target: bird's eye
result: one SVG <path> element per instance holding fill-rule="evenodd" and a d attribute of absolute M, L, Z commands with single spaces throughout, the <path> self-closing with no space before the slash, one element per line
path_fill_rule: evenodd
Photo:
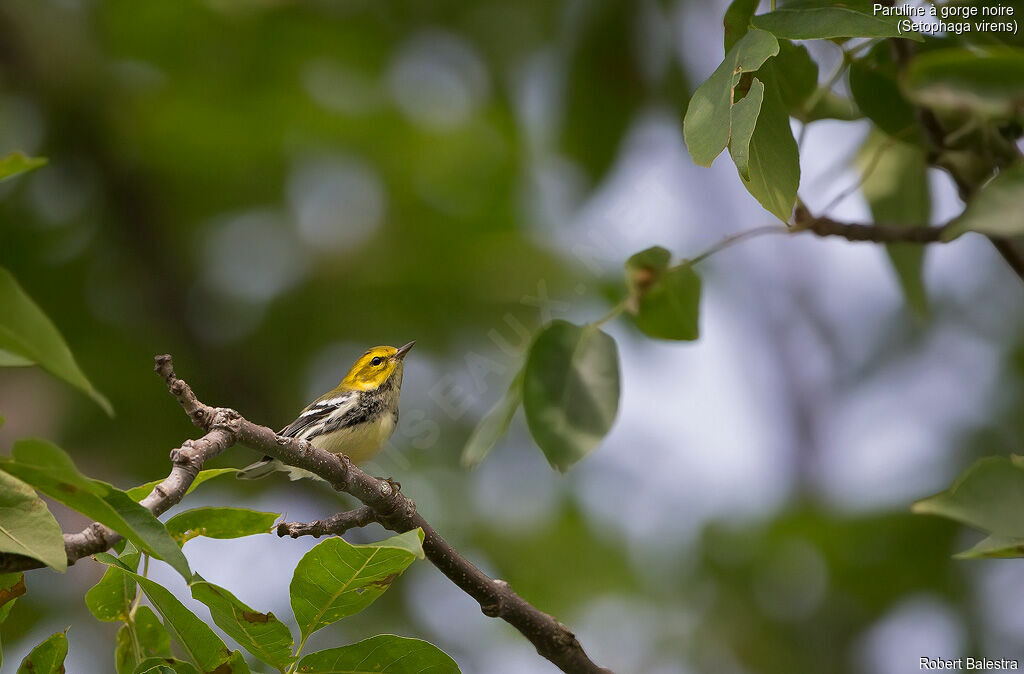
<path fill-rule="evenodd" d="M 380 357 L 374 357 L 369 363 L 373 366 L 379 366 L 382 362 L 382 358 Z"/>

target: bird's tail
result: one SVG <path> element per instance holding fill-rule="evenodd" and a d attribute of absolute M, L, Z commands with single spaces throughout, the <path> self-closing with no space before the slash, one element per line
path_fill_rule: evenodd
<path fill-rule="evenodd" d="M 236 475 L 237 479 L 249 480 L 253 480 L 262 478 L 284 467 L 279 460 L 269 457 L 264 457 L 263 459 L 244 468 L 238 471 Z"/>

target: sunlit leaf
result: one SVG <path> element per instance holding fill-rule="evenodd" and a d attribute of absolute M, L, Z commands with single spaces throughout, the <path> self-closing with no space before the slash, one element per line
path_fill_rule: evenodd
<path fill-rule="evenodd" d="M 211 628 L 188 609 L 168 590 L 153 580 L 142 576 L 134 572 L 117 558 L 107 553 L 99 553 L 93 557 L 101 563 L 119 568 L 135 580 L 163 619 L 168 630 L 194 663 L 204 672 L 211 672 L 231 661 L 233 654 Z"/>
<path fill-rule="evenodd" d="M 423 530 L 416 529 L 377 543 L 353 545 L 341 538 L 331 538 L 319 544 L 303 556 L 295 569 L 290 586 L 291 605 L 300 629 L 303 640 L 322 627 L 359 612 L 380 596 L 414 559 L 423 558 L 422 544 Z"/>
<path fill-rule="evenodd" d="M 967 204 L 964 211 L 943 233 L 943 238 L 949 241 L 968 231 L 973 231 L 995 236 L 1013 236 L 1024 234 L 1024 218 L 1021 211 L 1021 205 L 1024 201 L 1024 162 L 1020 162 L 1004 170 L 980 190 Z"/>
<path fill-rule="evenodd" d="M 209 480 L 223 475 L 234 474 L 238 472 L 236 468 L 223 468 L 219 469 L 207 469 L 200 471 L 187 490 L 186 495 L 190 493 L 205 482 Z M 131 499 L 137 502 L 140 501 L 150 494 L 155 487 L 164 480 L 156 480 L 128 489 L 126 492 Z"/>
<path fill-rule="evenodd" d="M 68 652 L 68 642 L 65 633 L 59 632 L 49 637 L 34 648 L 23 660 L 17 670 L 17 674 L 64 674 L 64 661 Z"/>
<path fill-rule="evenodd" d="M 531 434 L 551 465 L 562 472 L 593 450 L 610 429 L 616 416 L 620 391 L 618 354 L 615 340 L 594 326 L 579 326 L 563 321 L 554 321 L 539 332 L 530 348 L 524 373 L 523 391 L 525 412 Z"/>
<path fill-rule="evenodd" d="M 734 91 L 743 73 L 756 71 L 770 58 L 779 52 L 779 43 L 770 33 L 752 29 L 736 42 L 720 65 L 704 83 L 700 85 L 691 98 L 684 120 L 684 135 L 688 150 L 695 163 L 702 166 L 710 166 L 714 160 L 727 146 L 731 137 Z"/>
<path fill-rule="evenodd" d="M 779 38 L 796 39 L 825 39 L 858 37 L 873 38 L 903 37 L 918 41 L 923 41 L 923 37 L 915 31 L 899 31 L 899 22 L 896 18 L 877 15 L 846 6 L 838 5 L 827 7 L 784 7 L 771 12 L 753 17 L 751 23 L 754 27 L 770 32 Z"/>
<path fill-rule="evenodd" d="M 297 670 L 305 674 L 377 674 L 384 671 L 390 674 L 456 674 L 460 671 L 455 661 L 440 649 L 426 641 L 390 635 L 379 635 L 344 647 L 329 649 L 307 655 L 300 661 Z"/>
<path fill-rule="evenodd" d="M 222 587 L 203 581 L 195 581 L 190 584 L 192 597 L 209 607 L 214 622 L 240 645 L 263 662 L 282 670 L 288 667 L 294 660 L 292 654 L 293 637 L 289 629 L 272 614 L 255 611 Z"/>
<path fill-rule="evenodd" d="M 69 455 L 51 443 L 38 440 L 21 440 L 15 443 L 11 457 L 0 457 L 0 469 L 17 477 L 57 501 L 109 527 L 129 540 L 140 550 L 167 562 L 186 578 L 191 576 L 188 564 L 178 545 L 152 513 L 131 500 L 126 493 L 106 483 L 85 477 L 77 470 Z"/>
<path fill-rule="evenodd" d="M 14 177 L 26 172 L 40 167 L 46 164 L 48 160 L 42 157 L 30 157 L 21 152 L 13 152 L 0 159 L 0 182 Z"/>
<path fill-rule="evenodd" d="M 62 572 L 67 568 L 67 558 L 61 528 L 45 504 L 28 484 L 6 473 L 0 471 L 0 552 L 24 555 L 41 561 L 55 570 Z"/>
<path fill-rule="evenodd" d="M 280 513 L 264 512 L 241 508 L 225 507 L 202 507 L 181 512 L 168 520 L 165 525 L 169 534 L 181 544 L 200 536 L 219 539 L 228 539 L 268 533 L 277 519 L 281 517 Z"/>
<path fill-rule="evenodd" d="M 52 322 L 26 293 L 6 269 L 0 266 L 0 349 L 9 354 L 36 363 L 54 375 L 86 393 L 109 414 L 113 413 L 110 403 L 93 387 L 79 367 L 65 342 Z"/>

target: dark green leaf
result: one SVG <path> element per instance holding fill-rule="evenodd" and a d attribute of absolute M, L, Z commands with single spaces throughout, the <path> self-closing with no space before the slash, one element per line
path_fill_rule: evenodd
<path fill-rule="evenodd" d="M 224 475 L 238 473 L 237 469 L 231 468 L 223 468 L 219 469 L 208 469 L 200 471 L 187 490 L 186 495 L 208 480 Z M 152 481 L 132 488 L 126 491 L 129 497 L 136 502 L 140 501 L 150 494 L 155 487 L 163 481 L 162 479 Z"/>
<path fill-rule="evenodd" d="M 45 165 L 47 162 L 47 158 L 37 157 L 29 157 L 21 152 L 13 152 L 0 159 L 0 182 Z"/>
<path fill-rule="evenodd" d="M 34 361 L 22 356 L 10 352 L 0 348 L 0 367 L 25 367 L 35 365 Z"/>
<path fill-rule="evenodd" d="M 693 94 L 684 119 L 684 134 L 687 147 L 694 162 L 702 166 L 710 166 L 714 160 L 727 146 L 731 135 L 732 120 L 731 112 L 734 100 L 734 90 L 740 81 L 743 72 L 756 72 L 765 62 L 780 51 L 778 42 L 770 33 L 752 29 L 736 42 L 718 68 Z"/>
<path fill-rule="evenodd" d="M 905 84 L 909 96 L 922 105 L 952 110 L 963 110 L 991 117 L 1013 117 L 1024 118 L 1024 48 L 1005 47 L 984 49 L 949 49 L 930 51 L 916 56 L 908 67 Z"/>
<path fill-rule="evenodd" d="M 145 659 L 138 665 L 133 674 L 200 674 L 199 670 L 191 664 L 171 657 L 154 657 Z"/>
<path fill-rule="evenodd" d="M 750 21 L 757 9 L 760 0 L 733 0 L 727 9 L 723 19 L 724 31 L 724 52 L 726 53 L 749 31 Z"/>
<path fill-rule="evenodd" d="M 892 136 L 898 136 L 901 140 L 912 141 L 918 136 L 917 123 L 912 104 L 905 98 L 899 87 L 897 68 L 891 53 L 891 46 L 887 43 L 881 43 L 875 47 L 862 58 L 852 62 L 849 71 L 849 79 L 850 91 L 860 111 L 870 119 L 883 131 Z M 912 130 L 914 135 L 907 135 Z"/>
<path fill-rule="evenodd" d="M 204 672 L 211 672 L 228 662 L 232 655 L 224 643 L 208 625 L 189 610 L 168 590 L 161 585 L 132 571 L 129 567 L 116 558 L 106 553 L 100 553 L 94 556 L 96 560 L 102 563 L 119 568 L 135 580 L 165 621 L 165 625 L 194 663 Z"/>
<path fill-rule="evenodd" d="M 581 327 L 564 321 L 555 321 L 541 330 L 531 346 L 525 367 L 523 388 L 525 413 L 531 434 L 553 467 L 563 472 L 595 448 L 611 427 L 616 416 L 620 391 L 618 355 L 615 340 L 594 326 Z"/>
<path fill-rule="evenodd" d="M 111 622 L 128 620 L 132 602 L 135 598 L 137 589 L 135 580 L 119 567 L 112 566 L 107 568 L 102 578 L 85 594 L 85 602 L 90 611 L 98 620 Z M 121 561 L 132 569 L 137 568 L 142 553 L 133 552 L 125 554 L 120 557 Z"/>
<path fill-rule="evenodd" d="M 915 31 L 900 32 L 898 20 L 893 17 L 885 17 L 845 6 L 818 7 L 781 8 L 766 14 L 756 16 L 750 21 L 754 27 L 770 32 L 779 38 L 794 39 L 825 39 L 863 37 L 903 37 L 923 42 L 923 37 Z"/>
<path fill-rule="evenodd" d="M 423 532 L 419 528 L 376 543 L 355 546 L 340 538 L 329 539 L 319 544 L 303 556 L 295 569 L 290 586 L 291 605 L 300 629 L 303 641 L 311 634 L 323 627 L 362 610 L 380 596 L 414 559 L 424 557 L 422 549 Z"/>
<path fill-rule="evenodd" d="M 1024 163 L 1018 163 L 1003 171 L 986 185 L 968 203 L 963 213 L 942 233 L 945 240 L 951 240 L 968 231 L 973 231 L 996 236 L 1013 236 L 1024 234 L 1024 217 L 1022 217 L 1021 205 L 1024 201 Z"/>
<path fill-rule="evenodd" d="M 735 103 L 732 109 L 732 126 L 729 144 L 729 150 L 740 176 L 745 180 L 750 180 L 749 165 L 750 143 L 762 105 L 764 93 L 764 84 L 755 77 L 752 81 L 749 91 L 742 99 Z"/>
<path fill-rule="evenodd" d="M 17 670 L 17 674 L 63 674 L 65 670 L 63 664 L 68 652 L 68 643 L 65 633 L 59 632 L 49 637 L 34 648 L 23 660 Z"/>
<path fill-rule="evenodd" d="M 140 661 L 155 657 L 170 658 L 170 636 L 154 612 L 147 606 L 140 606 L 136 608 L 132 624 L 125 624 L 118 631 L 115 652 L 115 661 L 118 674 L 133 674 L 138 667 Z"/>
<path fill-rule="evenodd" d="M 6 269 L 0 266 L 0 349 L 8 353 L 36 363 L 57 377 L 76 387 L 91 397 L 109 414 L 114 413 L 110 404 L 91 384 L 80 369 L 69 349 L 53 323 L 25 292 Z"/>
<path fill-rule="evenodd" d="M 274 523 L 281 515 L 277 513 L 256 511 L 242 508 L 224 507 L 201 507 L 182 512 L 169 519 L 166 523 L 167 532 L 181 544 L 199 536 L 221 539 L 237 538 L 252 535 L 269 533 Z"/>
<path fill-rule="evenodd" d="M 767 64 L 760 73 L 765 85 L 764 99 L 750 143 L 749 158 L 749 179 L 741 178 L 744 185 L 763 207 L 784 222 L 788 221 L 795 204 L 800 177 L 799 154 L 789 121 L 788 112 L 781 98 L 777 84 L 778 78 L 774 71 L 774 64 Z"/>
<path fill-rule="evenodd" d="M 484 459 L 498 441 L 507 431 L 517 409 L 522 401 L 522 369 L 511 382 L 509 388 L 497 403 L 480 421 L 471 434 L 463 450 L 461 460 L 463 466 L 469 468 L 475 467 Z"/>
<path fill-rule="evenodd" d="M 1004 457 L 989 457 L 978 461 L 953 483 L 948 490 L 929 498 L 916 502 L 912 508 L 915 513 L 939 515 L 981 529 L 994 536 L 1006 538 L 1024 538 L 1024 468 Z"/>
<path fill-rule="evenodd" d="M 803 106 L 817 89 L 818 81 L 818 66 L 803 45 L 795 45 L 788 41 L 781 40 L 779 53 L 773 61 L 780 95 L 783 103 L 788 111 L 795 116 L 803 114 Z"/>
<path fill-rule="evenodd" d="M 875 222 L 912 227 L 929 226 L 931 202 L 927 173 L 927 156 L 921 148 L 901 142 L 876 132 L 870 135 L 861 149 L 857 161 L 863 175 L 861 190 L 870 208 Z M 919 315 L 925 315 L 928 308 L 922 273 L 924 246 L 912 244 L 888 244 L 887 250 L 895 269 L 908 305 Z"/>
<path fill-rule="evenodd" d="M 306 674 L 377 674 L 384 671 L 390 674 L 420 674 L 426 672 L 433 674 L 456 674 L 461 672 L 454 660 L 440 649 L 426 641 L 390 635 L 380 635 L 343 647 L 330 649 L 306 655 L 299 663 L 297 671 Z"/>
<path fill-rule="evenodd" d="M 0 457 L 0 469 L 14 475 L 52 498 L 93 519 L 108 526 L 129 540 L 140 550 L 167 562 L 187 579 L 192 574 L 178 545 L 152 513 L 131 500 L 126 493 L 104 482 L 87 478 L 78 472 L 71 459 L 63 450 L 48 442 L 37 440 L 22 440 L 15 443 L 11 457 Z"/>
<path fill-rule="evenodd" d="M 0 574 L 0 625 L 4 622 L 8 616 L 17 598 L 25 594 L 26 588 L 24 581 L 24 573 L 14 573 Z M 0 643 L 0 667 L 2 667 L 3 660 L 2 643 Z"/>
<path fill-rule="evenodd" d="M 0 471 L 0 552 L 21 554 L 41 561 L 57 571 L 64 572 L 67 566 L 67 558 L 61 529 L 46 505 L 29 485 L 6 473 Z"/>
<path fill-rule="evenodd" d="M 192 597 L 210 608 L 214 622 L 240 645 L 262 661 L 280 670 L 287 668 L 295 659 L 291 654 L 293 642 L 291 631 L 271 613 L 262 613 L 255 611 L 243 603 L 227 590 L 205 581 L 198 581 L 190 584 Z"/>
<path fill-rule="evenodd" d="M 826 119 L 835 119 L 845 121 L 853 121 L 863 117 L 861 112 L 853 102 L 848 99 L 839 96 L 830 90 L 814 97 L 814 99 L 806 102 L 810 107 L 793 115 L 805 123 Z"/>
<path fill-rule="evenodd" d="M 664 274 L 640 295 L 635 321 L 639 329 L 652 338 L 691 341 L 699 337 L 699 310 L 701 290 L 701 280 L 689 265 L 681 265 Z"/>

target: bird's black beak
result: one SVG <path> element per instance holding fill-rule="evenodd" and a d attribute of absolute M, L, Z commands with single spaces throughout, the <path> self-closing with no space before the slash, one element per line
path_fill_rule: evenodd
<path fill-rule="evenodd" d="M 415 344 L 415 340 L 414 340 L 397 349 L 397 350 L 393 357 L 396 359 L 400 360 L 404 359 L 405 355 L 410 351 Z"/>

